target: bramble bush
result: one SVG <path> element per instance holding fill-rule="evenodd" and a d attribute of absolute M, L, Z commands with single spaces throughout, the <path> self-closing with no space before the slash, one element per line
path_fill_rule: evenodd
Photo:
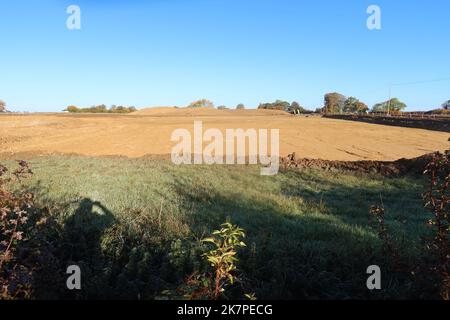
<path fill-rule="evenodd" d="M 0 297 L 3 299 L 9 299 L 21 297 L 26 298 L 30 297 L 31 282 L 29 281 L 32 270 L 25 264 L 18 260 L 18 245 L 25 240 L 24 232 L 27 224 L 29 211 L 33 204 L 33 195 L 25 190 L 12 191 L 8 188 L 12 182 L 20 182 L 32 174 L 31 170 L 26 162 L 20 161 L 19 168 L 12 172 L 12 174 L 7 176 L 8 170 L 5 166 L 0 165 Z"/>
<path fill-rule="evenodd" d="M 431 160 L 426 167 L 424 173 L 428 178 L 428 185 L 427 189 L 423 194 L 424 208 L 428 210 L 429 217 L 426 224 L 429 228 L 429 235 L 421 238 L 421 245 L 418 249 L 423 253 L 420 260 L 416 265 L 410 266 L 401 261 L 401 250 L 394 243 L 391 235 L 385 221 L 385 209 L 381 206 L 371 206 L 370 213 L 376 227 L 380 239 L 382 243 L 383 250 L 390 261 L 390 266 L 396 271 L 403 272 L 411 275 L 422 292 L 430 292 L 438 296 L 444 300 L 450 300 L 450 187 L 450 149 L 443 153 L 438 152 L 434 154 Z"/>
<path fill-rule="evenodd" d="M 431 162 L 428 164 L 424 173 L 428 176 L 429 180 L 428 190 L 423 195 L 425 206 L 431 215 L 428 224 L 432 230 L 432 236 L 425 239 L 426 243 L 426 249 L 435 259 L 434 263 L 429 267 L 431 272 L 435 274 L 439 279 L 439 293 L 443 300 L 450 300 L 450 243 L 449 239 L 450 229 L 450 191 L 449 187 L 450 181 L 450 150 L 447 150 L 444 154 L 440 153 L 435 154 Z"/>

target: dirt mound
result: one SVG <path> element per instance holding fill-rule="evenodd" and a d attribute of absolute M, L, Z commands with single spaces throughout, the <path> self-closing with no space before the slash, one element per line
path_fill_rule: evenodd
<path fill-rule="evenodd" d="M 142 109 L 131 114 L 137 116 L 178 116 L 182 117 L 197 116 L 275 116 L 280 115 L 285 116 L 290 114 L 283 111 L 277 110 L 248 109 L 242 110 L 235 110 L 230 109 L 220 110 L 212 108 L 188 108 L 166 107 L 156 107 L 150 108 Z"/>
<path fill-rule="evenodd" d="M 335 161 L 316 159 L 309 159 L 305 158 L 297 159 L 294 152 L 286 157 L 281 158 L 281 166 L 285 169 L 304 169 L 309 168 L 325 170 L 336 170 L 349 171 L 367 174 L 368 173 L 378 173 L 387 176 L 391 176 L 407 174 L 422 174 L 427 164 L 431 161 L 433 154 L 428 154 L 412 159 L 400 159 L 396 161 Z"/>

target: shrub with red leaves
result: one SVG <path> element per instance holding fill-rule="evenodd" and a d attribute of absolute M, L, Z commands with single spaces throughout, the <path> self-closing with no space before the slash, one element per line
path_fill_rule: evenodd
<path fill-rule="evenodd" d="M 0 164 L 0 298 L 4 299 L 21 298 L 26 298 L 30 296 L 31 280 L 31 271 L 17 260 L 16 253 L 17 247 L 20 242 L 24 241 L 24 230 L 28 220 L 28 213 L 33 204 L 33 195 L 25 189 L 21 181 L 31 176 L 32 172 L 28 164 L 23 161 L 18 161 L 19 167 L 8 176 L 8 169 L 4 166 Z M 10 190 L 12 183 L 18 183 L 19 189 L 15 191 Z"/>

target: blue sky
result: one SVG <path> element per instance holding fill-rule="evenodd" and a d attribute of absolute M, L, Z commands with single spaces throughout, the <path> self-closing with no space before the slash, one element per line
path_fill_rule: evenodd
<path fill-rule="evenodd" d="M 68 105 L 89 106 L 95 104 L 149 106 L 176 105 L 183 106 L 196 99 L 208 98 L 218 105 L 236 106 L 239 102 L 254 108 L 260 103 L 277 99 L 294 100 L 311 109 L 322 106 L 324 93 L 336 91 L 348 96 L 355 96 L 370 105 L 388 98 L 389 83 L 406 83 L 447 78 L 442 81 L 393 86 L 393 94 L 408 104 L 410 110 L 435 108 L 450 97 L 450 18 L 450 2 L 446 0 L 340 0 L 146 0 L 91 0 L 0 0 L 0 99 L 5 100 L 11 110 L 42 111 L 60 111 Z M 366 28 L 367 7 L 372 4 L 380 5 L 382 15 L 382 30 L 371 31 Z M 73 31 L 66 29 L 66 8 L 72 4 L 80 5 L 82 30 Z"/>

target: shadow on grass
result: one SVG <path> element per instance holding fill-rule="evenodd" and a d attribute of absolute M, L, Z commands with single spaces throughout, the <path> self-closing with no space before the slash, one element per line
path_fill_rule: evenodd
<path fill-rule="evenodd" d="M 294 197 L 305 204 L 294 209 L 282 205 L 267 195 L 252 198 L 236 193 L 220 193 L 207 185 L 193 185 L 182 178 L 177 178 L 174 187 L 186 205 L 186 211 L 190 211 L 189 222 L 192 230 L 197 234 L 208 234 L 227 219 L 245 229 L 247 236 L 246 242 L 248 247 L 240 253 L 240 268 L 243 272 L 243 277 L 248 280 L 248 285 L 260 298 L 293 299 L 405 298 L 414 294 L 411 289 L 413 285 L 409 279 L 397 274 L 384 275 L 384 290 L 380 292 L 371 292 L 366 288 L 367 267 L 374 264 L 382 266 L 386 263 L 386 257 L 382 254 L 377 234 L 368 227 L 368 208 L 380 193 L 387 192 L 381 187 L 376 189 L 352 188 L 339 183 L 331 183 L 326 190 L 318 194 L 292 181 L 300 182 L 301 173 L 290 173 L 287 180 L 291 182 L 282 184 L 281 191 L 287 197 Z M 402 191 L 392 188 L 390 197 L 398 197 Z M 357 199 L 364 194 L 371 194 L 363 199 Z M 418 210 L 416 202 L 409 206 Z"/>
<path fill-rule="evenodd" d="M 370 206 L 375 204 L 384 205 L 389 214 L 389 219 L 404 220 L 408 219 L 411 222 L 423 221 L 422 217 L 424 212 L 421 195 L 425 187 L 424 180 L 420 178 L 411 176 L 405 176 L 403 180 L 397 179 L 391 179 L 376 175 L 374 175 L 372 180 L 373 184 L 353 182 L 351 187 L 344 181 L 336 179 L 319 180 L 322 184 L 321 188 L 316 190 L 312 189 L 304 183 L 305 179 L 312 181 L 318 178 L 311 173 L 307 173 L 296 171 L 291 171 L 284 173 L 287 179 L 281 187 L 281 193 L 287 197 L 300 199 L 308 205 L 322 210 L 326 213 L 337 216 L 346 222 L 351 223 L 361 222 L 365 224 Z M 354 179 L 359 176 L 348 176 Z M 341 175 L 341 178 L 346 176 Z"/>
<path fill-rule="evenodd" d="M 70 217 L 65 222 L 63 228 L 63 237 L 66 258 L 68 262 L 81 263 L 85 262 L 86 257 L 97 258 L 101 253 L 100 243 L 104 230 L 113 225 L 115 220 L 112 213 L 98 201 L 94 201 L 88 198 L 84 198 L 79 202 L 78 207 Z"/>
<path fill-rule="evenodd" d="M 66 204 L 55 203 L 51 204 L 46 201 L 47 207 L 39 210 L 46 216 L 46 224 L 34 229 L 39 235 L 35 240 L 34 250 L 45 253 L 47 261 L 40 261 L 38 270 L 34 275 L 35 281 L 34 285 L 35 289 L 34 296 L 38 299 L 147 299 L 155 297 L 172 284 L 181 281 L 177 276 L 174 269 L 169 264 L 167 256 L 168 244 L 161 240 L 161 231 L 156 222 L 148 220 L 139 212 L 127 212 L 129 218 L 133 224 L 116 219 L 113 213 L 101 203 L 88 198 L 84 198 L 78 201 Z M 66 270 L 69 265 L 76 265 L 81 268 L 82 289 L 70 291 L 66 287 Z M 66 216 L 58 217 L 61 212 L 66 212 Z"/>
<path fill-rule="evenodd" d="M 206 236 L 228 219 L 245 229 L 247 247 L 239 252 L 239 265 L 247 292 L 255 292 L 259 299 L 338 299 L 399 298 L 418 297 L 409 279 L 393 273 L 383 273 L 383 291 L 371 292 L 366 288 L 367 266 L 375 264 L 384 268 L 385 261 L 376 233 L 368 227 L 368 208 L 383 196 L 387 208 L 397 217 L 420 211 L 420 200 L 414 200 L 420 188 L 420 182 L 394 182 L 367 184 L 349 183 L 312 174 L 289 172 L 280 174 L 272 185 L 279 183 L 274 195 L 264 192 L 257 177 L 254 181 L 258 184 L 252 192 L 217 188 L 207 184 L 201 176 L 194 178 L 174 175 L 168 188 L 173 191 L 184 215 L 177 218 L 183 220 L 191 231 L 190 235 L 174 234 L 174 221 L 166 225 L 140 211 L 124 210 L 120 214 L 127 218 L 119 220 L 101 203 L 85 198 L 71 204 L 51 204 L 44 189 L 34 192 L 40 201 L 49 205 L 49 213 L 67 212 L 56 225 L 46 230 L 46 244 L 53 246 L 39 289 L 39 298 L 93 299 L 98 298 L 147 299 L 157 297 L 163 290 L 176 288 L 184 278 L 204 264 L 200 256 L 202 249 L 195 240 Z M 69 264 L 79 265 L 82 270 L 82 291 L 70 292 L 65 287 L 66 269 Z M 407 228 L 414 229 L 415 221 Z M 243 298 L 242 294 L 231 297 Z"/>
<path fill-rule="evenodd" d="M 32 255 L 37 256 L 37 267 L 34 274 L 35 288 L 34 295 L 40 299 L 79 299 L 102 297 L 101 288 L 106 286 L 106 280 L 104 274 L 104 258 L 101 248 L 101 239 L 106 229 L 112 226 L 115 222 L 113 214 L 99 202 L 85 198 L 76 202 L 77 208 L 66 219 L 62 224 L 57 222 L 57 218 L 52 213 L 53 209 L 64 205 L 51 205 L 47 202 L 49 206 L 37 210 L 33 217 L 35 226 L 32 230 L 29 247 L 33 250 L 29 250 Z M 82 290 L 68 290 L 66 286 L 66 280 L 69 275 L 66 274 L 67 266 L 76 265 L 80 267 L 82 280 Z"/>

